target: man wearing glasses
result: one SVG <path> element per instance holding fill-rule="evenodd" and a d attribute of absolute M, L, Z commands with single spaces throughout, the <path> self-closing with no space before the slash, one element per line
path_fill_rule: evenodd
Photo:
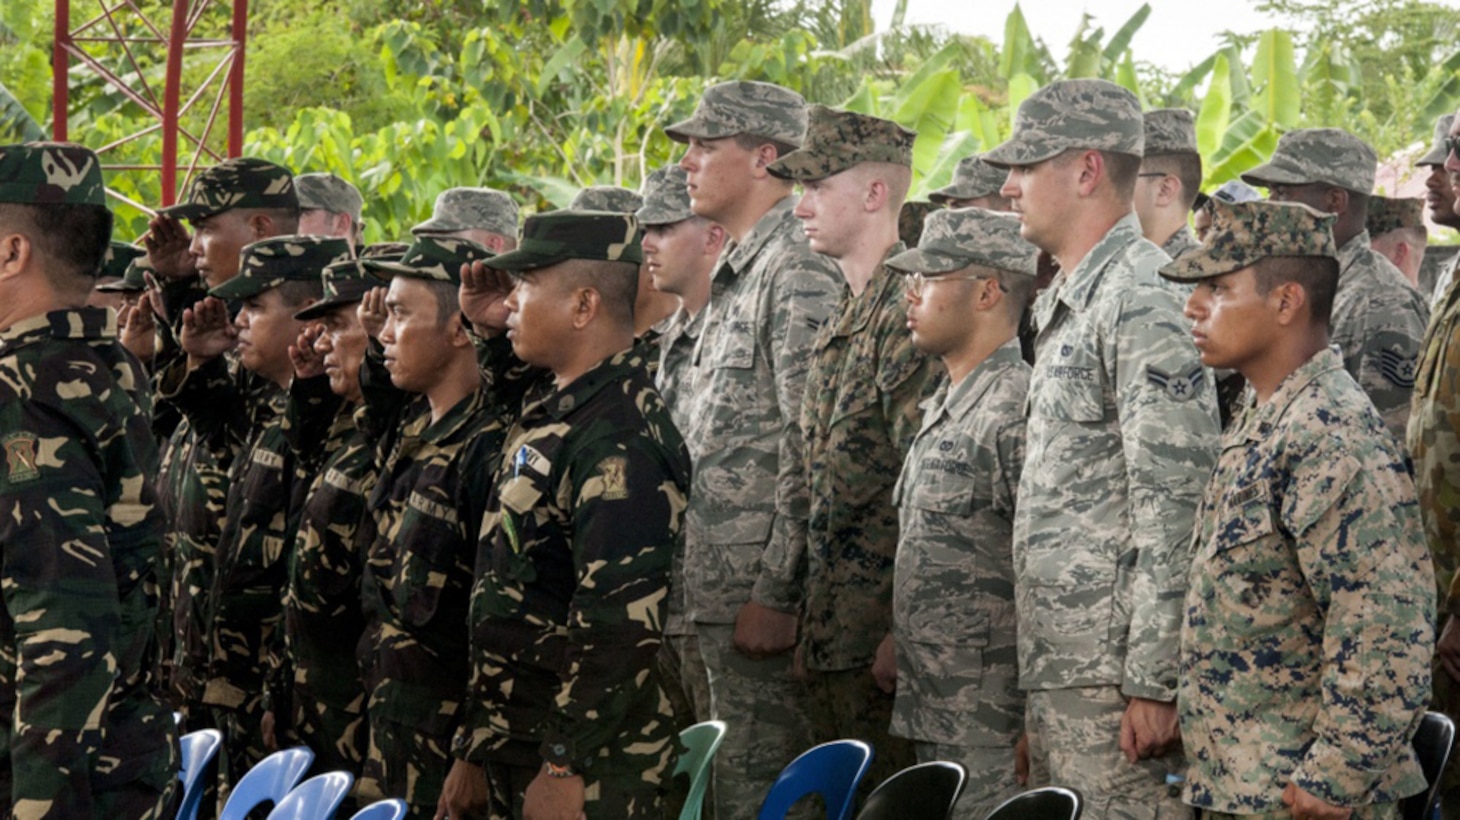
<path fill-rule="evenodd" d="M 1187 222 L 1200 187 L 1202 176 L 1202 162 L 1198 150 L 1192 112 L 1184 109 L 1158 109 L 1144 113 L 1144 156 L 1135 189 L 1134 203 L 1144 236 L 1175 260 L 1201 246 Z"/>

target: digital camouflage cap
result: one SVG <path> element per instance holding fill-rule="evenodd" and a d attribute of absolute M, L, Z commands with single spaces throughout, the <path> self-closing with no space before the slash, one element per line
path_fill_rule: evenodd
<path fill-rule="evenodd" d="M 158 212 L 194 222 L 234 209 L 298 209 L 299 202 L 291 170 L 262 159 L 242 157 L 226 160 L 203 171 L 193 180 L 183 202 L 162 209 Z"/>
<path fill-rule="evenodd" d="M 1036 276 L 1038 249 L 1021 236 L 1019 219 L 1013 215 L 976 208 L 939 210 L 929 215 L 918 247 L 899 254 L 886 261 L 887 267 L 907 273 L 934 275 L 950 273 L 975 265 L 1032 277 Z"/>
<path fill-rule="evenodd" d="M 806 132 L 800 148 L 781 157 L 766 169 L 777 177 L 799 181 L 824 179 L 862 163 L 877 162 L 911 167 L 913 144 L 918 134 L 890 120 L 814 104 L 809 108 Z"/>
<path fill-rule="evenodd" d="M 493 252 L 476 242 L 459 238 L 419 235 L 398 260 L 378 259 L 361 259 L 365 270 L 381 278 L 401 277 L 461 284 L 460 267 L 472 262 L 490 258 Z"/>
<path fill-rule="evenodd" d="M 643 204 L 635 215 L 641 226 L 670 225 L 693 217 L 687 185 L 687 171 L 676 165 L 669 165 L 656 170 L 645 179 L 643 187 Z"/>
<path fill-rule="evenodd" d="M 435 201 L 432 218 L 413 227 L 411 231 L 415 236 L 452 233 L 468 230 L 481 230 L 511 238 L 517 235 L 519 220 L 519 207 L 507 193 L 490 188 L 472 188 L 462 187 L 449 189 L 439 194 Z"/>
<path fill-rule="evenodd" d="M 145 250 L 133 244 L 116 241 L 111 241 L 97 272 L 97 278 L 125 278 L 131 264 L 137 258 L 145 255 Z M 98 286 L 98 290 L 105 288 L 108 292 L 124 289 L 116 286 Z M 145 284 L 134 288 L 126 288 L 126 290 L 140 290 L 145 289 Z M 120 286 L 120 282 L 114 284 Z"/>
<path fill-rule="evenodd" d="M 311 321 L 322 317 L 340 307 L 360 302 L 368 291 L 375 287 L 387 285 L 389 281 L 373 275 L 365 266 L 364 260 L 398 261 L 409 246 L 399 243 L 375 243 L 362 250 L 359 258 L 335 262 L 325 267 L 321 274 L 323 293 L 321 300 L 295 314 L 295 320 Z"/>
<path fill-rule="evenodd" d="M 1336 215 L 1325 214 L 1299 203 L 1260 201 L 1230 203 L 1214 198 L 1210 205 L 1213 216 L 1212 227 L 1201 247 L 1162 267 L 1159 272 L 1165 278 L 1176 281 L 1196 281 L 1237 271 L 1268 257 L 1286 256 L 1338 258 L 1338 251 L 1331 232 Z"/>
<path fill-rule="evenodd" d="M 677 142 L 686 143 L 691 139 L 719 139 L 743 134 L 772 140 L 799 147 L 805 132 L 807 121 L 806 102 L 800 94 L 780 86 L 768 83 L 748 81 L 732 81 L 713 85 L 705 90 L 692 116 L 688 119 L 665 128 L 666 135 Z"/>
<path fill-rule="evenodd" d="M 959 161 L 955 169 L 952 183 L 929 194 L 929 198 L 933 203 L 946 204 L 954 200 L 971 200 L 998 194 L 1008 176 L 1007 170 L 989 165 L 983 161 L 981 155 L 975 154 Z"/>
<path fill-rule="evenodd" d="M 107 292 L 138 293 L 147 289 L 146 275 L 156 273 L 144 251 L 133 257 L 125 269 L 119 281 L 96 285 L 96 291 Z"/>
<path fill-rule="evenodd" d="M 209 290 L 209 295 L 222 299 L 246 299 L 290 281 L 318 281 L 325 266 L 352 258 L 349 242 L 344 238 L 309 235 L 289 235 L 264 239 L 245 246 L 241 251 L 240 268 L 237 277 Z"/>
<path fill-rule="evenodd" d="M 640 264 L 643 260 L 638 223 L 633 215 L 605 212 L 564 210 L 533 215 L 527 218 L 518 248 L 485 261 L 488 267 L 511 272 L 525 271 L 547 267 L 572 259 L 612 261 Z"/>
<path fill-rule="evenodd" d="M 996 167 L 1027 166 L 1052 158 L 1070 149 L 1111 151 L 1140 157 L 1144 155 L 1144 124 L 1139 101 L 1132 92 L 1112 82 L 1096 79 L 1058 80 L 1036 91 L 1018 107 L 1012 137 L 982 156 L 985 162 Z"/>
<path fill-rule="evenodd" d="M 1282 135 L 1270 160 L 1241 175 L 1241 180 L 1249 184 L 1271 188 L 1275 185 L 1297 185 L 1321 183 L 1367 195 L 1373 189 L 1377 167 L 1377 156 L 1373 148 L 1349 132 L 1335 128 L 1296 129 Z"/>
<path fill-rule="evenodd" d="M 1413 229 L 1426 230 L 1423 219 L 1424 200 L 1419 198 L 1393 198 L 1374 195 L 1369 197 L 1366 228 L 1373 239 L 1391 231 L 1402 229 Z"/>
<path fill-rule="evenodd" d="M 1143 116 L 1144 132 L 1144 156 L 1148 157 L 1166 154 L 1199 154 L 1193 113 L 1189 109 L 1157 109 L 1146 112 Z"/>
<path fill-rule="evenodd" d="M 107 207 L 105 189 L 99 158 L 90 149 L 72 143 L 32 142 L 0 146 L 0 203 L 31 205 L 74 204 Z"/>
<path fill-rule="evenodd" d="M 362 217 L 363 200 L 359 191 L 354 185 L 333 173 L 307 173 L 298 176 L 294 179 L 300 210 L 321 210 L 337 214 L 349 214 L 357 223 Z"/>
<path fill-rule="evenodd" d="M 1416 166 L 1442 166 L 1446 161 L 1449 153 L 1445 143 L 1453 124 L 1455 114 L 1451 113 L 1439 116 L 1436 121 L 1432 143 L 1430 150 L 1416 161 Z"/>
<path fill-rule="evenodd" d="M 617 186 L 590 186 L 579 191 L 570 204 L 569 210 L 589 210 L 633 214 L 643 205 L 643 198 L 638 192 Z"/>

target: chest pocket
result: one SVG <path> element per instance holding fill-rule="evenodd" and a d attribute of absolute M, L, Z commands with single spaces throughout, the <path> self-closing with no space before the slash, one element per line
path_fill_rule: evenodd
<path fill-rule="evenodd" d="M 731 316 L 726 319 L 710 350 L 709 366 L 714 369 L 749 369 L 753 367 L 755 354 L 755 327 L 753 323 Z"/>
<path fill-rule="evenodd" d="M 1104 371 L 1099 357 L 1095 351 L 1067 342 L 1057 341 L 1050 346 L 1050 363 L 1041 369 L 1043 378 L 1039 379 L 1040 387 L 1030 391 L 1030 408 L 1038 415 L 1063 421 L 1078 423 L 1095 423 L 1106 419 Z"/>
<path fill-rule="evenodd" d="M 365 520 L 365 501 L 359 483 L 330 468 L 310 501 L 305 514 L 318 529 L 317 542 L 310 545 L 316 554 L 298 556 L 300 582 L 306 589 L 314 588 L 324 600 L 336 600 L 353 590 L 358 594 L 359 573 L 363 557 L 360 551 L 364 542 L 360 528 L 370 529 Z"/>
<path fill-rule="evenodd" d="M 406 624 L 419 627 L 428 624 L 436 615 L 447 584 L 461 583 L 455 576 L 458 555 L 463 549 L 463 537 L 453 509 L 418 491 L 412 491 L 408 498 L 395 541 L 399 548 L 396 559 L 394 593 L 402 619 Z"/>
<path fill-rule="evenodd" d="M 518 475 L 503 483 L 498 494 L 501 509 L 496 524 L 499 531 L 491 555 L 493 578 L 487 580 L 502 591 L 509 587 L 517 587 L 533 578 L 530 545 L 527 541 L 529 518 L 543 498 L 542 490 L 530 475 Z M 506 601 L 502 601 L 508 611 L 514 608 Z"/>

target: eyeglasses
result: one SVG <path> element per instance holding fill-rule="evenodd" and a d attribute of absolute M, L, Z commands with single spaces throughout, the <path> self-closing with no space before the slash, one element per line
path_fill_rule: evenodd
<path fill-rule="evenodd" d="M 1137 174 L 1138 178 L 1165 177 L 1169 175 L 1163 172 L 1143 172 Z"/>
<path fill-rule="evenodd" d="M 1453 153 L 1460 157 L 1460 137 L 1454 136 L 1449 136 L 1444 139 L 1442 143 L 1445 148 L 1446 155 Z"/>
<path fill-rule="evenodd" d="M 920 272 L 912 272 L 905 277 L 905 292 L 915 298 L 921 298 L 927 281 L 950 281 L 955 280 L 974 281 L 992 278 L 987 275 L 975 274 L 941 275 L 927 276 Z"/>

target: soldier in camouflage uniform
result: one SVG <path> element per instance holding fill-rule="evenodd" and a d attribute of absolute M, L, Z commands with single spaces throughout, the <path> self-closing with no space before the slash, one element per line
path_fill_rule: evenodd
<path fill-rule="evenodd" d="M 886 267 L 885 261 L 907 249 L 898 239 L 897 218 L 911 180 L 912 147 L 916 134 L 891 121 L 817 105 L 810 108 L 803 147 L 768 166 L 771 174 L 796 181 L 804 192 L 794 211 L 814 250 L 836 260 L 844 281 L 837 304 L 812 344 L 801 413 L 801 438 L 788 450 L 799 462 L 810 499 L 809 518 L 791 522 L 793 544 L 804 545 L 804 585 L 800 656 L 806 673 L 814 743 L 860 737 L 877 751 L 863 788 L 869 789 L 914 761 L 911 744 L 888 733 L 892 710 L 892 579 L 897 540 L 897 512 L 891 500 L 895 477 L 919 424 L 918 402 L 925 397 L 935 368 L 913 345 L 906 326 L 902 277 Z"/>
<path fill-rule="evenodd" d="M 1424 263 L 1427 248 L 1428 230 L 1423 218 L 1424 200 L 1419 198 L 1392 198 L 1375 195 L 1370 197 L 1366 225 L 1373 250 L 1390 261 L 1413 287 L 1419 288 L 1419 273 Z"/>
<path fill-rule="evenodd" d="M 1011 169 L 1003 191 L 1013 199 L 1025 239 L 1053 256 L 1062 271 L 1035 305 L 1036 357 L 1030 386 L 1025 467 L 1021 476 L 1014 530 L 1020 685 L 1029 693 L 1026 714 L 1032 781 L 1073 786 L 1086 795 L 1088 815 L 1096 819 L 1183 815 L 1181 804 L 1166 791 L 1165 776 L 1179 767 L 1175 710 L 1177 649 L 1192 516 L 1217 445 L 1217 416 L 1212 386 L 1186 331 L 1175 289 L 1157 279 L 1156 270 L 1170 258 L 1142 236 L 1130 200 L 1145 145 L 1139 103 L 1130 91 L 1101 80 L 1067 80 L 1046 86 L 1020 105 L 1013 137 L 984 156 L 985 161 Z"/>
<path fill-rule="evenodd" d="M 145 250 L 138 246 L 123 242 L 111 241 L 97 275 L 97 282 L 87 300 L 87 307 L 108 307 L 118 312 L 126 305 L 135 303 L 141 292 L 146 289 L 139 275 L 128 281 L 126 274 L 131 268 L 132 261 L 145 255 Z"/>
<path fill-rule="evenodd" d="M 639 192 L 617 186 L 597 185 L 581 189 L 574 197 L 569 206 L 570 210 L 600 211 L 627 214 L 634 214 L 643 204 L 643 197 Z"/>
<path fill-rule="evenodd" d="M 1399 800 L 1426 788 L 1411 742 L 1429 695 L 1429 660 L 1433 637 L 1432 571 L 1402 450 L 1328 341 L 1327 326 L 1339 279 L 1339 250 L 1330 232 L 1336 218 L 1299 204 L 1215 202 L 1213 233 L 1200 250 L 1162 268 L 1163 276 L 1196 286 L 1185 307 L 1205 365 L 1240 369 L 1255 393 L 1255 402 L 1224 437 L 1222 451 L 1199 508 L 1182 638 L 1180 699 L 1183 742 L 1191 762 L 1184 797 L 1206 817 L 1263 816 L 1397 818 Z"/>
<path fill-rule="evenodd" d="M 1017 791 L 1014 746 L 1023 730 L 1024 697 L 1018 686 L 1012 533 L 1017 491 L 1024 459 L 1025 411 L 1030 369 L 1022 358 L 1016 332 L 1035 283 L 1037 249 L 1020 237 L 1018 219 L 978 208 L 937 213 L 929 219 L 927 239 L 918 250 L 894 256 L 886 264 L 907 275 L 908 325 L 918 350 L 941 359 L 949 376 L 925 405 L 922 425 L 904 463 L 894 495 L 900 523 L 893 597 L 893 624 L 896 641 L 896 696 L 891 733 L 915 741 L 918 761 L 951 760 L 964 765 L 969 778 L 954 815 L 959 820 L 979 820 Z"/>
<path fill-rule="evenodd" d="M 953 180 L 949 185 L 929 193 L 929 199 L 934 203 L 941 204 L 950 209 L 976 207 L 994 211 L 1010 211 L 1010 201 L 999 192 L 1007 176 L 1007 171 L 985 164 L 977 153 L 959 161 L 955 168 Z"/>
<path fill-rule="evenodd" d="M 507 193 L 489 188 L 452 188 L 440 194 L 435 201 L 432 219 L 412 227 L 412 234 L 417 237 L 455 238 L 472 241 L 498 254 L 516 247 L 520 209 Z"/>
<path fill-rule="evenodd" d="M 684 435 L 696 463 L 685 528 L 685 569 L 688 615 L 695 623 L 709 676 L 715 716 L 730 726 L 715 761 L 715 809 L 719 820 L 751 817 L 780 770 L 809 745 L 803 686 L 793 678 L 792 658 L 803 585 L 799 568 L 805 545 L 796 541 L 809 512 L 803 465 L 792 455 L 800 437 L 801 400 L 814 337 L 836 302 L 841 277 L 832 261 L 812 252 L 794 215 L 790 182 L 751 172 L 799 146 L 806 126 L 805 100 L 790 90 L 764 83 L 728 82 L 708 87 L 691 119 L 665 129 L 670 138 L 690 144 L 682 161 L 693 212 L 722 225 L 730 237 L 716 265 L 707 312 L 695 353 L 696 382 Z"/>
<path fill-rule="evenodd" d="M 1136 212 L 1145 238 L 1161 247 L 1171 258 L 1176 259 L 1200 247 L 1187 221 L 1194 202 L 1200 191 L 1202 164 L 1197 144 L 1193 113 L 1184 109 L 1156 109 L 1143 114 L 1145 148 L 1134 198 Z"/>
<path fill-rule="evenodd" d="M 1460 216 L 1455 209 L 1456 194 L 1445 167 L 1449 149 L 1445 143 L 1454 120 L 1454 114 L 1446 114 L 1437 118 L 1431 149 L 1416 161 L 1416 166 L 1425 169 L 1425 203 L 1430 221 L 1437 225 L 1460 230 Z M 1460 245 L 1428 246 L 1418 278 L 1418 288 L 1429 302 L 1432 311 L 1438 311 L 1439 302 L 1453 277 L 1455 265 L 1460 263 Z"/>
<path fill-rule="evenodd" d="M 115 319 L 104 310 L 84 307 L 112 228 L 98 157 L 74 144 L 0 145 L 0 245 L 5 252 L 0 288 L 0 559 L 5 602 L 0 611 L 0 701 L 6 719 L 0 729 L 0 815 L 18 820 L 93 818 L 151 820 L 168 815 L 178 762 L 175 724 L 153 692 L 155 573 L 163 526 L 153 483 L 159 455 L 149 429 L 151 401 L 145 370 L 117 341 Z"/>
<path fill-rule="evenodd" d="M 677 300 L 672 296 L 653 289 L 647 266 L 641 266 L 638 293 L 635 304 L 635 336 L 648 345 L 645 354 L 649 359 L 651 372 L 658 366 L 659 342 L 668 326 L 668 321 L 677 308 Z M 603 185 L 584 188 L 574 198 L 569 206 L 571 210 L 601 211 L 626 214 L 633 214 L 643 206 L 644 198 L 640 193 L 625 188 Z"/>
<path fill-rule="evenodd" d="M 294 180 L 301 212 L 297 233 L 304 235 L 315 235 L 345 238 L 350 241 L 352 250 L 359 246 L 363 232 L 362 214 L 363 198 L 354 185 L 333 173 L 309 173 L 297 176 Z"/>
<path fill-rule="evenodd" d="M 1373 187 L 1378 160 L 1372 147 L 1342 129 L 1298 129 L 1282 135 L 1271 160 L 1241 175 L 1245 183 L 1267 187 L 1270 201 L 1300 202 L 1322 212 L 1339 214 L 1332 233 L 1339 244 L 1341 274 L 1330 327 L 1331 342 L 1340 348 L 1345 367 L 1364 389 L 1397 439 L 1403 441 L 1424 333 L 1430 311 L 1424 299 L 1389 261 L 1373 251 L 1365 224 L 1369 194 Z"/>

